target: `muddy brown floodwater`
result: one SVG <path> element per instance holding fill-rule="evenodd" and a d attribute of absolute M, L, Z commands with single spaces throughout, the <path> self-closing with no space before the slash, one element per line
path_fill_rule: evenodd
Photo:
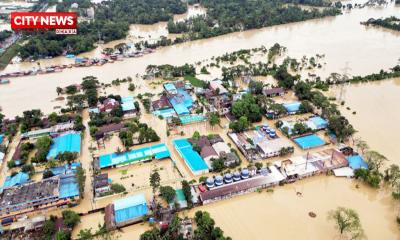
<path fill-rule="evenodd" d="M 56 96 L 56 86 L 66 86 L 73 83 L 79 83 L 84 76 L 91 75 L 97 76 L 101 82 L 109 82 L 118 77 L 134 76 L 136 73 L 143 74 L 147 64 L 171 64 L 175 65 L 194 62 L 240 49 L 257 47 L 264 45 L 268 47 L 277 42 L 288 48 L 288 56 L 299 58 L 305 55 L 325 54 L 326 65 L 317 71 L 319 75 L 326 76 L 333 72 L 342 73 L 344 68 L 349 67 L 348 73 L 362 75 L 378 71 L 382 68 L 386 69 L 395 65 L 400 55 L 400 48 L 399 33 L 372 27 L 366 27 L 359 23 L 372 17 L 377 18 L 400 14 L 400 7 L 396 7 L 393 2 L 386 7 L 356 9 L 340 16 L 289 24 L 230 34 L 214 38 L 185 43 L 158 49 L 156 53 L 139 58 L 129 59 L 100 67 L 78 68 L 67 69 L 60 73 L 40 75 L 11 79 L 11 84 L 0 86 L 0 105 L 6 115 L 11 116 L 19 114 L 25 109 L 40 108 L 46 112 L 51 112 L 54 106 L 60 105 L 56 102 L 51 102 Z M 30 69 L 37 63 L 22 63 L 8 66 L 3 72 L 10 72 L 20 69 Z M 69 61 L 65 58 L 56 58 L 54 59 L 41 61 L 42 66 Z"/>
<path fill-rule="evenodd" d="M 240 49 L 272 45 L 276 42 L 287 47 L 289 56 L 299 58 L 305 55 L 325 54 L 324 60 L 327 64 L 315 72 L 323 77 L 333 72 L 363 75 L 392 67 L 397 64 L 400 56 L 400 33 L 359 24 L 372 17 L 376 18 L 400 15 L 400 7 L 391 3 L 384 7 L 356 9 L 340 16 L 289 24 L 230 34 L 210 39 L 195 41 L 158 49 L 156 53 L 99 67 L 79 68 L 68 69 L 58 73 L 11 79 L 11 84 L 0 86 L 0 105 L 7 116 L 14 116 L 28 109 L 39 108 L 48 113 L 63 103 L 51 101 L 56 97 L 56 86 L 63 87 L 73 83 L 79 83 L 84 76 L 91 75 L 97 76 L 101 82 L 109 83 L 114 79 L 143 73 L 148 64 L 171 64 L 175 65 L 195 62 Z M 371 189 L 362 185 L 358 188 L 353 180 L 321 176 L 280 187 L 276 187 L 274 193 L 255 193 L 223 201 L 199 208 L 209 211 L 216 222 L 228 235 L 236 239 L 339 239 L 331 222 L 327 221 L 327 212 L 339 206 L 354 208 L 359 213 L 363 227 L 369 239 L 399 239 L 400 235 L 396 220 L 399 208 L 387 191 Z M 398 137 L 400 133 L 400 109 L 397 105 L 400 99 L 400 79 L 364 84 L 344 86 L 342 95 L 346 105 L 341 109 L 358 131 L 358 135 L 368 142 L 371 147 L 387 156 L 391 162 L 400 164 L 400 150 Z M 131 26 L 131 39 L 151 35 L 157 37 L 164 31 L 165 22 L 147 27 L 136 25 Z M 124 228 L 121 239 L 136 239 L 149 226 L 145 224 Z M 100 213 L 98 216 L 85 216 L 79 228 L 96 227 L 97 223 L 94 218 L 102 222 Z M 37 63 L 23 63 L 8 66 L 4 71 L 9 72 L 31 68 Z M 69 61 L 63 57 L 41 61 L 42 66 Z M 106 89 L 107 93 L 130 94 L 123 86 L 119 88 Z M 139 78 L 134 78 L 141 91 L 153 89 Z M 155 124 L 158 132 L 165 138 L 164 124 Z M 317 218 L 310 218 L 307 214 L 311 211 L 317 214 Z M 98 54 L 99 49 L 85 55 L 92 56 Z M 333 89 L 330 94 L 337 95 L 340 89 Z M 298 197 L 295 191 L 301 191 L 304 196 Z M 89 158 L 89 152 L 82 157 Z M 193 215 L 194 211 L 185 214 Z"/>
<path fill-rule="evenodd" d="M 361 84 L 353 84 L 342 87 L 337 87 L 332 90 L 330 94 L 339 98 L 342 94 L 342 100 L 345 101 L 345 105 L 341 107 L 341 111 L 349 120 L 358 131 L 356 136 L 361 138 L 367 142 L 371 149 L 377 150 L 388 158 L 389 161 L 386 165 L 393 163 L 400 165 L 400 142 L 399 138 L 400 134 L 400 108 L 398 104 L 400 101 L 400 78 Z M 356 114 L 352 114 L 355 110 Z"/>

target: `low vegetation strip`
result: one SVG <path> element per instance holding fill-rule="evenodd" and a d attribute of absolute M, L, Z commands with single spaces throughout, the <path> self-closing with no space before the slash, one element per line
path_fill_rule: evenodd
<path fill-rule="evenodd" d="M 376 19 L 372 18 L 365 22 L 363 22 L 361 23 L 368 26 L 370 25 L 375 26 L 379 26 L 384 28 L 393 30 L 398 31 L 400 31 L 400 18 L 394 17 L 396 16 L 392 16 L 387 18 L 381 19 Z"/>

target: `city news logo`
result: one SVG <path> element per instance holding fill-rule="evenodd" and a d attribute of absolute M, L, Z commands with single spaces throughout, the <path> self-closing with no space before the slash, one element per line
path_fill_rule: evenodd
<path fill-rule="evenodd" d="M 56 34 L 77 34 L 77 14 L 74 12 L 11 12 L 11 27 L 14 31 L 25 32 L 40 32 L 47 31 L 50 29 L 55 29 Z"/>

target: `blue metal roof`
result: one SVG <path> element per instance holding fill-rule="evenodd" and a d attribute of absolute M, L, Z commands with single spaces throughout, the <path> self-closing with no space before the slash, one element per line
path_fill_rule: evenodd
<path fill-rule="evenodd" d="M 185 161 L 192 171 L 196 171 L 207 170 L 208 168 L 207 164 L 199 154 L 198 152 L 194 151 L 192 145 L 186 140 L 188 139 L 178 139 L 173 141 L 176 150 L 177 150 L 180 155 Z"/>
<path fill-rule="evenodd" d="M 115 200 L 114 203 L 115 220 L 117 223 L 127 221 L 131 219 L 134 219 L 138 217 L 141 217 L 147 214 L 148 210 L 147 203 L 144 194 L 138 194 L 140 195 L 136 195 L 121 199 Z"/>
<path fill-rule="evenodd" d="M 293 102 L 291 103 L 287 103 L 283 104 L 283 105 L 288 112 L 290 113 L 294 113 L 298 111 L 299 111 L 299 110 L 301 103 L 299 102 Z"/>
<path fill-rule="evenodd" d="M 127 96 L 129 97 L 123 97 L 121 100 L 122 104 L 121 104 L 123 112 L 124 111 L 129 111 L 134 110 L 136 109 L 134 103 L 134 98 L 131 96 Z"/>
<path fill-rule="evenodd" d="M 133 150 L 119 154 L 114 153 L 101 155 L 99 158 L 99 162 L 100 168 L 104 168 L 109 167 L 116 165 L 128 164 L 132 162 L 151 159 L 153 156 L 157 159 L 162 159 L 170 156 L 170 152 L 165 144 L 157 144 L 149 147 L 145 147 Z"/>
<path fill-rule="evenodd" d="M 368 169 L 368 165 L 360 155 L 354 155 L 356 156 L 351 156 L 347 157 L 348 162 L 350 167 L 355 170 L 356 169 L 363 168 Z"/>
<path fill-rule="evenodd" d="M 54 158 L 60 153 L 67 152 L 73 152 L 80 153 L 81 149 L 81 137 L 80 133 L 74 132 L 69 133 L 65 134 L 53 139 L 53 143 L 50 148 L 49 152 L 47 156 L 47 159 Z"/>
<path fill-rule="evenodd" d="M 171 92 L 176 92 L 177 90 L 174 84 L 170 83 L 166 83 L 168 84 L 164 84 L 164 89 L 165 87 L 166 91 Z"/>
<path fill-rule="evenodd" d="M 69 198 L 79 196 L 79 185 L 77 181 L 77 179 L 75 175 L 70 175 L 66 176 L 62 176 L 60 177 L 59 190 L 59 197 L 62 198 Z"/>
<path fill-rule="evenodd" d="M 3 188 L 6 188 L 15 186 L 23 184 L 29 181 L 29 176 L 28 174 L 23 172 L 20 172 L 15 175 L 16 176 L 10 177 L 12 176 L 7 176 L 7 177 L 4 183 Z"/>
<path fill-rule="evenodd" d="M 52 168 L 50 168 L 50 171 L 55 175 L 65 175 L 72 174 L 76 172 L 76 168 L 81 165 L 79 162 L 74 162 L 70 164 L 72 165 L 65 164 L 67 165 L 65 165 Z"/>
<path fill-rule="evenodd" d="M 0 145 L 2 143 L 4 139 L 4 135 L 2 134 L 0 134 Z"/>

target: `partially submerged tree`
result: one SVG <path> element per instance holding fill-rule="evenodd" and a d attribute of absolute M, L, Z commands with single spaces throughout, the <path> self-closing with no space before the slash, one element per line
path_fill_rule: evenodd
<path fill-rule="evenodd" d="M 339 232 L 341 236 L 348 237 L 346 238 L 354 240 L 359 239 L 364 239 L 365 237 L 361 224 L 359 217 L 356 211 L 352 209 L 341 207 L 339 207 L 335 210 L 333 210 L 328 213 L 328 219 L 334 221 L 335 225 Z"/>
<path fill-rule="evenodd" d="M 150 179 L 150 186 L 152 187 L 153 193 L 155 193 L 159 187 L 160 185 L 160 176 L 157 170 L 154 170 L 152 174 L 151 172 Z"/>

